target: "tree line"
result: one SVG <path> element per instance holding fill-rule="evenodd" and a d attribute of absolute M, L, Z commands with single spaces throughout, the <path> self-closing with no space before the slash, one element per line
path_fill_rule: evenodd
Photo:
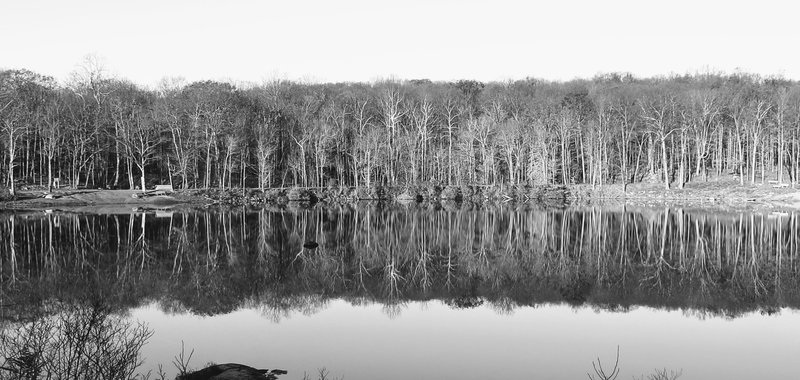
<path fill-rule="evenodd" d="M 686 182 L 733 176 L 743 185 L 771 181 L 796 184 L 800 173 L 800 85 L 795 81 L 744 74 L 702 74 L 643 79 L 617 73 L 559 83 L 536 79 L 484 83 L 476 81 L 432 82 L 428 80 L 380 81 L 373 83 L 303 83 L 281 80 L 242 85 L 215 81 L 188 82 L 167 78 L 152 90 L 105 74 L 99 66 L 84 65 L 65 83 L 25 70 L 0 70 L 0 174 L 13 194 L 17 184 L 50 185 L 55 177 L 72 187 L 143 188 L 154 183 L 171 184 L 177 188 L 376 186 L 542 185 L 659 183 L 681 189 Z"/>

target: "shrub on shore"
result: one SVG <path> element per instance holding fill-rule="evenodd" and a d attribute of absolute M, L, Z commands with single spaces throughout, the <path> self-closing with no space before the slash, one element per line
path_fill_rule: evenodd
<path fill-rule="evenodd" d="M 424 188 L 425 191 L 420 192 L 422 195 L 424 200 L 431 200 L 440 198 L 440 195 L 442 191 L 441 187 L 437 185 L 429 185 Z"/>
<path fill-rule="evenodd" d="M 500 199 L 504 197 L 505 193 L 503 186 L 487 186 L 482 189 L 483 191 L 483 196 L 485 200 L 495 200 Z"/>
<path fill-rule="evenodd" d="M 474 187 L 467 185 L 461 185 L 460 188 L 460 192 L 462 196 L 463 199 L 471 199 L 475 196 L 475 192 Z"/>
<path fill-rule="evenodd" d="M 462 193 L 461 188 L 455 186 L 449 185 L 444 188 L 441 192 L 440 197 L 443 200 L 452 200 L 457 201 L 462 199 Z"/>
<path fill-rule="evenodd" d="M 367 188 L 359 187 L 357 188 L 353 188 L 350 192 L 349 198 L 354 201 L 361 200 L 367 200 L 372 199 Z"/>
<path fill-rule="evenodd" d="M 419 196 L 415 190 L 411 189 L 407 189 L 393 198 L 398 201 L 403 202 L 417 202 Z"/>
<path fill-rule="evenodd" d="M 525 185 L 519 184 L 514 186 L 509 189 L 510 190 L 508 196 L 517 201 L 523 201 L 529 199 L 529 187 Z"/>
<path fill-rule="evenodd" d="M 469 185 L 450 185 L 442 187 L 436 185 L 389 188 L 378 186 L 351 188 L 343 186 L 311 189 L 307 188 L 275 189 L 266 189 L 262 191 L 257 189 L 195 189 L 179 190 L 179 197 L 188 198 L 204 198 L 218 203 L 237 206 L 244 205 L 276 204 L 280 205 L 289 202 L 299 202 L 305 204 L 312 204 L 320 202 L 331 203 L 350 203 L 362 201 L 402 201 L 412 203 L 449 203 L 449 207 L 465 203 L 478 204 L 486 202 L 505 202 L 510 200 L 522 202 L 552 198 L 564 202 L 566 189 L 558 187 L 534 187 L 519 185 L 513 187 Z"/>
<path fill-rule="evenodd" d="M 11 195 L 9 190 L 5 188 L 1 188 L 3 189 L 0 189 L 0 201 L 9 201 L 14 199 L 15 197 Z"/>
<path fill-rule="evenodd" d="M 279 189 L 266 189 L 262 194 L 262 198 L 266 201 L 277 202 L 281 197 L 285 197 L 284 191 Z"/>
<path fill-rule="evenodd" d="M 295 188 L 290 189 L 286 196 L 289 201 L 306 201 L 313 202 L 317 200 L 317 198 L 314 193 L 306 189 L 299 188 L 295 187 Z"/>

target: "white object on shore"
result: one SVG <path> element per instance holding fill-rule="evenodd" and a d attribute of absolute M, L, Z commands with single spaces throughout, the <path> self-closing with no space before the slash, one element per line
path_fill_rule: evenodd
<path fill-rule="evenodd" d="M 154 189 L 153 190 L 159 192 L 157 191 L 163 192 L 166 194 L 174 192 L 173 186 L 168 184 L 166 185 L 155 185 Z"/>

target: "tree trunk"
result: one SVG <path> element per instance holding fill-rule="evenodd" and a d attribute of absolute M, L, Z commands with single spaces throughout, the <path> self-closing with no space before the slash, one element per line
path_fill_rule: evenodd
<path fill-rule="evenodd" d="M 115 167 L 115 175 L 113 185 L 114 188 L 117 188 L 119 180 L 120 172 L 120 157 L 119 146 L 119 142 L 118 140 L 115 144 L 115 162 L 116 160 Z"/>
<path fill-rule="evenodd" d="M 681 142 L 681 154 L 679 172 L 678 185 L 679 189 L 683 189 L 684 185 L 685 176 L 686 168 L 686 145 L 685 140 L 686 140 L 685 136 L 682 131 L 680 136 Z"/>
<path fill-rule="evenodd" d="M 785 148 L 785 139 L 783 127 L 782 123 L 779 123 L 778 149 L 777 167 L 778 173 L 777 179 L 779 184 L 783 183 L 784 162 Z"/>
<path fill-rule="evenodd" d="M 722 175 L 723 165 L 723 147 L 724 129 L 719 125 L 719 131 L 717 143 L 717 166 L 716 170 L 718 179 Z"/>
<path fill-rule="evenodd" d="M 145 165 L 143 161 L 140 167 L 141 173 L 141 189 L 143 193 L 146 192 L 145 179 Z"/>
<path fill-rule="evenodd" d="M 758 145 L 756 139 L 754 139 L 752 143 L 753 144 L 752 149 L 752 156 L 750 159 L 751 165 L 751 174 L 750 172 L 751 179 L 751 183 L 755 185 L 756 177 L 757 153 Z"/>
<path fill-rule="evenodd" d="M 9 188 L 9 192 L 11 196 L 15 196 L 16 194 L 15 182 L 14 173 L 14 167 L 13 162 L 14 158 L 13 154 L 9 154 L 9 165 L 8 169 L 9 175 L 9 181 L 10 183 Z"/>
<path fill-rule="evenodd" d="M 204 181 L 204 186 L 206 189 L 210 188 L 211 184 L 210 180 L 211 176 L 211 147 L 210 140 L 208 146 L 207 144 L 206 160 L 205 164 L 206 166 L 206 171 Z"/>
<path fill-rule="evenodd" d="M 745 172 L 747 168 L 747 166 L 744 160 L 744 147 L 741 140 L 741 136 L 740 132 L 737 136 L 738 142 L 737 146 L 738 150 L 738 157 L 739 157 L 737 166 L 739 170 L 740 185 L 744 185 Z"/>
<path fill-rule="evenodd" d="M 126 161 L 127 161 L 128 174 L 129 184 L 129 188 L 132 190 L 136 189 L 135 188 L 135 183 L 133 175 L 133 164 L 131 159 L 127 157 Z"/>
<path fill-rule="evenodd" d="M 48 157 L 48 163 L 47 161 L 48 167 L 48 193 L 51 193 L 53 189 L 52 168 L 52 158 Z"/>
<path fill-rule="evenodd" d="M 450 185 L 452 184 L 452 164 L 453 166 L 452 157 L 452 129 L 448 127 L 448 178 L 447 182 L 449 186 Z"/>
<path fill-rule="evenodd" d="M 655 164 L 655 145 L 651 134 L 648 138 L 648 175 L 652 176 L 656 173 Z"/>
<path fill-rule="evenodd" d="M 665 189 L 668 190 L 670 189 L 669 173 L 668 168 L 667 158 L 666 141 L 666 136 L 662 136 L 661 139 L 662 161 L 664 180 Z"/>

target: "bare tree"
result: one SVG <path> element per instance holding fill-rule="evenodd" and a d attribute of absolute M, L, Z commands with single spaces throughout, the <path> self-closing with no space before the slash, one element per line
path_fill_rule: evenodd
<path fill-rule="evenodd" d="M 259 186 L 262 191 L 271 183 L 272 165 L 273 165 L 272 158 L 275 153 L 274 132 L 272 124 L 271 126 L 272 118 L 268 115 L 262 115 L 259 123 L 256 127 L 256 156 L 258 168 L 258 182 Z"/>
<path fill-rule="evenodd" d="M 113 314 L 107 307 L 96 304 L 89 307 L 62 305 L 58 314 L 41 316 L 30 323 L 26 323 L 15 326 L 6 326 L 0 337 L 0 356 L 4 361 L 0 367 L 0 379 L 70 379 L 81 380 L 98 379 L 121 380 L 133 379 L 137 376 L 136 372 L 143 362 L 140 351 L 153 332 L 146 325 L 133 323 L 121 316 Z"/>
<path fill-rule="evenodd" d="M 394 143 L 399 135 L 403 119 L 407 115 L 407 110 L 404 106 L 405 99 L 403 95 L 395 85 L 391 85 L 383 93 L 379 100 L 379 104 L 383 118 L 383 124 L 388 133 L 387 145 L 388 151 L 385 160 L 390 183 L 396 183 L 396 171 L 397 151 Z"/>
<path fill-rule="evenodd" d="M 462 113 L 463 107 L 460 106 L 456 100 L 455 97 L 447 96 L 444 100 L 442 105 L 444 118 L 445 128 L 447 132 L 448 146 L 448 171 L 447 184 L 453 184 L 453 142 L 454 134 L 458 126 L 458 121 Z"/>
<path fill-rule="evenodd" d="M 599 358 L 594 362 L 592 362 L 592 366 L 595 373 L 594 375 L 587 373 L 587 377 L 591 380 L 612 380 L 616 379 L 619 375 L 620 370 L 619 366 L 619 345 L 617 348 L 615 363 L 614 366 L 609 373 L 606 373 Z"/>
<path fill-rule="evenodd" d="M 25 131 L 25 127 L 22 121 L 22 111 L 19 107 L 10 106 L 10 102 L 4 109 L 2 121 L 0 125 L 0 136 L 6 147 L 7 160 L 8 164 L 8 176 L 9 192 L 13 197 L 16 193 L 14 172 L 16 156 L 19 148 L 18 144 Z"/>
<path fill-rule="evenodd" d="M 669 163 L 667 153 L 667 140 L 676 129 L 673 123 L 673 118 L 675 102 L 674 97 L 669 94 L 657 94 L 647 99 L 641 103 L 642 112 L 641 116 L 649 127 L 649 133 L 653 134 L 659 139 L 661 148 L 663 176 L 665 189 L 669 190 L 670 186 L 670 182 Z"/>
<path fill-rule="evenodd" d="M 157 148 L 161 141 L 160 133 L 155 122 L 151 111 L 138 105 L 128 105 L 116 104 L 115 118 L 118 132 L 117 138 L 119 142 L 124 148 L 127 156 L 138 168 L 141 174 L 140 181 L 142 192 L 146 191 L 146 185 L 145 181 L 147 164 L 153 160 Z"/>
<path fill-rule="evenodd" d="M 52 99 L 47 106 L 41 130 L 43 154 L 47 157 L 47 166 L 48 192 L 52 192 L 53 188 L 53 163 L 56 153 L 62 140 L 62 131 L 64 126 L 62 123 L 63 111 L 59 99 Z"/>
<path fill-rule="evenodd" d="M 184 81 L 179 78 L 164 78 L 159 87 L 159 95 L 154 112 L 157 120 L 166 125 L 169 130 L 169 135 L 176 169 L 173 173 L 181 178 L 181 187 L 185 189 L 189 187 L 190 165 L 195 154 L 196 132 L 199 128 L 200 119 L 197 112 L 188 112 L 180 98 L 180 94 L 184 86 Z M 170 170 L 170 183 L 172 183 L 172 170 Z"/>

